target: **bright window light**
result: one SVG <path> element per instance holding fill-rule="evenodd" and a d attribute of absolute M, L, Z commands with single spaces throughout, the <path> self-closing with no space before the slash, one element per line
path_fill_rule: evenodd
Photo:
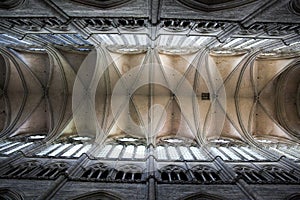
<path fill-rule="evenodd" d="M 171 160 L 172 159 L 177 160 L 181 157 L 178 155 L 178 153 L 175 147 L 171 146 L 168 147 L 168 152 Z"/>
<path fill-rule="evenodd" d="M 227 148 L 225 147 L 219 147 L 220 151 L 221 150 L 233 160 L 241 160 L 241 158 L 236 155 L 231 151 Z"/>
<path fill-rule="evenodd" d="M 133 156 L 133 155 L 135 148 L 133 145 L 128 145 L 125 149 L 123 156 L 123 158 L 132 158 Z"/>
<path fill-rule="evenodd" d="M 135 157 L 136 158 L 144 158 L 145 157 L 145 153 L 146 147 L 142 145 L 139 145 L 136 150 Z"/>
<path fill-rule="evenodd" d="M 138 140 L 135 138 L 121 138 L 117 140 L 120 140 L 118 141 L 125 142 L 133 142 Z"/>
<path fill-rule="evenodd" d="M 89 144 L 85 146 L 73 156 L 73 157 L 77 158 L 81 156 L 83 153 L 87 153 L 92 146 L 93 145 Z"/>
<path fill-rule="evenodd" d="M 84 144 L 78 144 L 74 146 L 73 147 L 63 154 L 60 156 L 66 157 L 70 157 L 71 156 L 80 149 L 83 145 Z"/>
<path fill-rule="evenodd" d="M 33 143 L 31 142 L 27 143 L 21 145 L 6 152 L 3 153 L 6 155 L 8 155 L 22 149 L 26 147 L 31 145 Z"/>
<path fill-rule="evenodd" d="M 111 153 L 110 152 L 109 158 L 118 158 L 123 148 L 123 145 L 116 145 Z"/>
<path fill-rule="evenodd" d="M 58 144 L 54 144 L 48 147 L 44 150 L 37 154 L 35 155 L 42 156 L 47 154 L 61 145 L 59 142 Z"/>
<path fill-rule="evenodd" d="M 232 149 L 233 149 L 240 154 L 245 158 L 248 160 L 256 160 L 254 158 L 245 152 L 240 149 L 236 147 L 232 147 Z"/>
<path fill-rule="evenodd" d="M 109 152 L 112 148 L 114 146 L 110 145 L 105 145 L 101 150 L 98 155 L 98 157 L 106 157 Z"/>
<path fill-rule="evenodd" d="M 190 152 L 189 153 L 189 149 L 186 147 L 179 147 L 180 153 L 181 151 L 182 157 L 186 160 L 194 160 L 194 159 Z"/>
<path fill-rule="evenodd" d="M 158 159 L 164 160 L 168 159 L 165 148 L 162 146 L 158 146 L 156 149 Z"/>
<path fill-rule="evenodd" d="M 1 148 L 0 147 L 0 152 L 7 149 L 17 145 L 21 142 L 15 142 L 13 143 L 8 145 Z"/>
<path fill-rule="evenodd" d="M 190 149 L 198 161 L 199 160 L 205 160 L 206 158 L 199 148 L 195 147 L 190 147 Z"/>
<path fill-rule="evenodd" d="M 30 136 L 29 139 L 37 140 L 42 139 L 43 139 L 47 136 L 45 135 L 32 135 L 34 136 Z"/>
<path fill-rule="evenodd" d="M 82 136 L 77 136 L 79 137 L 74 137 L 73 140 L 80 141 L 87 141 L 92 139 L 90 137 Z"/>
<path fill-rule="evenodd" d="M 212 152 L 215 156 L 219 156 L 224 160 L 228 160 L 230 159 L 226 156 L 215 147 L 212 147 L 210 148 Z"/>
<path fill-rule="evenodd" d="M 48 156 L 56 156 L 64 150 L 68 148 L 68 147 L 72 145 L 70 144 L 64 144 L 49 154 Z"/>

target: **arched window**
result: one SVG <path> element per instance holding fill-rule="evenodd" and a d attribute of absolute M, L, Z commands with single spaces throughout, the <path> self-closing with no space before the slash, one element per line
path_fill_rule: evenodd
<path fill-rule="evenodd" d="M 21 195 L 14 191 L 9 189 L 4 188 L 0 188 L 0 199 L 3 200 L 22 200 L 24 199 Z"/>
<path fill-rule="evenodd" d="M 288 196 L 288 197 L 285 198 L 285 200 L 299 200 L 300 199 L 300 195 L 298 192 L 297 194 L 293 194 Z"/>
<path fill-rule="evenodd" d="M 112 194 L 113 193 L 102 191 L 98 191 L 100 192 L 95 192 L 83 194 L 75 197 L 70 200 L 88 200 L 93 199 L 110 200 L 121 200 L 121 198 L 116 195 Z"/>
<path fill-rule="evenodd" d="M 175 32 L 185 31 L 191 27 L 192 26 L 192 22 L 191 21 L 183 20 L 184 21 L 180 20 L 166 20 L 164 21 L 163 22 L 163 28 L 168 31 Z"/>
<path fill-rule="evenodd" d="M 170 165 L 165 167 L 161 169 L 160 168 L 161 180 L 165 182 L 182 181 L 187 181 L 189 180 L 187 174 L 186 175 L 186 170 L 178 166 L 172 165 Z"/>
<path fill-rule="evenodd" d="M 115 180 L 136 181 L 141 181 L 142 179 L 142 168 L 139 167 L 134 165 L 124 165 L 126 166 L 122 166 L 117 169 L 115 175 Z"/>
<path fill-rule="evenodd" d="M 14 166 L 13 165 L 9 166 L 9 168 L 2 173 L 2 176 L 7 177 L 19 177 L 17 178 L 23 177 L 27 177 L 31 176 L 33 172 L 37 170 L 40 166 L 40 163 L 37 161 L 30 161 L 28 162 L 24 162 Z"/>
<path fill-rule="evenodd" d="M 183 198 L 182 200 L 226 200 L 226 198 L 217 196 L 215 195 L 207 194 L 203 193 L 199 193 L 197 194 L 193 194 Z"/>
<path fill-rule="evenodd" d="M 74 144 L 66 143 L 64 144 L 60 143 L 56 143 L 54 144 L 50 144 L 52 145 L 46 147 L 42 150 L 36 153 L 36 156 L 49 157 L 53 157 L 76 158 L 80 157 L 83 153 L 87 153 L 88 151 L 92 146 L 91 144 Z"/>
<path fill-rule="evenodd" d="M 145 20 L 141 19 L 118 19 L 118 24 L 120 28 L 128 30 L 140 30 L 144 28 L 145 26 Z"/>
<path fill-rule="evenodd" d="M 290 183 L 288 182 L 294 183 L 299 182 L 299 178 L 295 176 L 292 172 L 289 172 L 277 166 L 268 165 L 263 168 L 265 173 L 269 175 L 271 179 L 271 181 L 275 182 L 279 182 Z"/>
<path fill-rule="evenodd" d="M 54 179 L 58 177 L 59 175 L 67 170 L 68 166 L 66 163 L 61 163 L 63 162 L 57 163 L 52 163 L 48 165 L 44 166 L 43 166 L 37 161 L 28 161 L 30 162 L 25 162 L 18 164 L 14 166 L 13 165 L 8 167 L 8 168 L 0 175 L 4 177 L 27 178 L 39 178 Z"/>
<path fill-rule="evenodd" d="M 236 172 L 238 176 L 242 178 L 248 183 L 257 183 L 266 182 L 267 180 L 267 178 L 265 177 L 260 173 L 256 170 L 247 166 L 237 166 L 235 167 L 234 168 L 235 173 Z"/>
<path fill-rule="evenodd" d="M 101 180 L 106 179 L 112 170 L 107 166 L 102 163 L 98 163 L 88 167 L 85 169 L 84 170 L 81 176 L 81 179 Z"/>
<path fill-rule="evenodd" d="M 220 182 L 221 180 L 221 179 L 218 173 L 212 168 L 211 167 L 198 165 L 192 168 L 192 172 L 195 178 L 198 182 L 207 183 L 216 182 Z"/>
<path fill-rule="evenodd" d="M 68 164 L 61 162 L 57 163 L 52 163 L 45 166 L 42 166 L 40 170 L 35 174 L 37 177 L 51 179 L 55 179 L 61 174 L 65 172 L 68 168 Z"/>

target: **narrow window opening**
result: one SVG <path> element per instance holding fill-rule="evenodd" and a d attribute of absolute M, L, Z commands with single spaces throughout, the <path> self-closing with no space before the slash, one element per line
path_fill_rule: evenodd
<path fill-rule="evenodd" d="M 90 168 L 89 170 L 85 171 L 82 176 L 82 178 L 89 178 L 89 177 L 92 172 L 92 171 Z"/>
<path fill-rule="evenodd" d="M 169 181 L 169 177 L 167 173 L 166 172 L 162 172 L 161 175 L 162 180 L 165 181 Z"/>
<path fill-rule="evenodd" d="M 132 173 L 126 173 L 125 175 L 125 179 L 128 180 L 132 180 Z"/>
<path fill-rule="evenodd" d="M 46 169 L 44 169 L 37 174 L 38 177 L 44 176 L 44 174 L 48 173 L 48 169 L 49 170 L 47 167 Z"/>
<path fill-rule="evenodd" d="M 9 175 L 13 176 L 17 176 L 21 173 L 23 173 L 21 172 L 27 169 L 22 168 L 18 168 L 18 170 L 17 170 L 11 174 Z"/>
<path fill-rule="evenodd" d="M 171 172 L 171 180 L 178 180 L 178 177 L 176 173 L 175 172 Z"/>
<path fill-rule="evenodd" d="M 120 171 L 116 174 L 116 180 L 122 180 L 123 178 L 124 172 Z"/>
<path fill-rule="evenodd" d="M 92 174 L 91 178 L 97 178 L 100 172 L 99 168 L 98 170 L 97 170 Z"/>
<path fill-rule="evenodd" d="M 134 180 L 141 180 L 142 176 L 142 174 L 140 173 L 135 173 L 134 176 Z"/>
<path fill-rule="evenodd" d="M 5 173 L 3 175 L 7 176 L 8 175 L 12 175 L 10 174 L 19 169 L 17 166 L 17 168 L 13 168 L 9 170 Z"/>
<path fill-rule="evenodd" d="M 192 173 L 194 174 L 195 178 L 199 181 L 203 181 L 201 175 L 197 172 Z"/>
<path fill-rule="evenodd" d="M 50 177 L 54 178 L 57 173 L 58 173 L 58 169 L 56 168 L 51 170 L 46 174 L 43 176 Z"/>
<path fill-rule="evenodd" d="M 185 173 L 181 171 L 179 174 L 180 178 L 180 180 L 187 181 L 188 181 L 188 179 Z"/>
<path fill-rule="evenodd" d="M 216 181 L 220 181 L 221 179 L 217 173 L 212 171 L 211 174 L 212 178 L 213 176 Z"/>
<path fill-rule="evenodd" d="M 288 177 L 286 178 L 292 181 L 297 181 L 298 179 L 298 178 L 291 174 L 286 172 L 284 172 L 281 174 L 285 176 L 286 177 Z"/>
<path fill-rule="evenodd" d="M 100 175 L 100 179 L 106 179 L 108 176 L 109 172 L 110 171 L 106 170 Z"/>
<path fill-rule="evenodd" d="M 203 176 L 204 176 L 206 181 L 211 181 L 211 178 L 207 172 L 203 172 Z"/>
<path fill-rule="evenodd" d="M 251 172 L 246 172 L 244 173 L 248 176 L 246 177 L 249 177 L 250 181 L 254 182 L 257 181 L 256 176 L 255 178 Z"/>
<path fill-rule="evenodd" d="M 253 171 L 253 173 L 257 178 L 258 176 L 258 179 L 263 181 L 267 181 L 267 179 L 263 176 L 255 171 Z"/>
<path fill-rule="evenodd" d="M 17 175 L 19 176 L 25 176 L 30 173 L 33 169 L 25 168 L 22 172 Z"/>

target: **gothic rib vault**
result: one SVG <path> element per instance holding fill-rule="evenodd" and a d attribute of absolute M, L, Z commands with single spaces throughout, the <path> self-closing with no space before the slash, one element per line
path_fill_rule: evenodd
<path fill-rule="evenodd" d="M 105 137 L 120 136 L 135 136 L 150 139 L 149 143 L 156 144 L 155 140 L 165 136 L 185 137 L 196 141 L 200 144 L 208 140 L 224 138 L 252 143 L 257 139 L 268 139 L 292 141 L 298 141 L 297 132 L 289 132 L 279 123 L 276 103 L 283 97 L 278 94 L 277 88 L 286 86 L 277 84 L 280 75 L 297 63 L 297 57 L 269 59 L 257 57 L 253 57 L 257 52 L 246 51 L 238 54 L 218 54 L 201 50 L 184 55 L 172 55 L 156 49 L 147 49 L 141 53 L 120 54 L 107 50 L 96 58 L 86 58 L 81 70 L 85 74 L 92 75 L 95 71 L 88 72 L 84 64 L 100 62 L 107 59 L 107 63 L 111 63 L 105 71 L 106 75 L 100 78 L 95 97 L 96 105 L 94 105 L 98 123 L 104 131 Z M 31 51 L 2 49 L 3 54 L 8 56 L 2 58 L 9 64 L 4 91 L 6 95 L 2 95 L 2 101 L 6 103 L 4 109 L 10 115 L 10 119 L 3 118 L 3 135 L 10 133 L 14 136 L 47 133 L 46 140 L 53 140 L 63 136 L 78 135 L 96 138 L 96 130 L 90 130 L 85 123 L 75 125 L 72 115 L 72 96 L 77 72 L 87 53 L 71 52 L 49 48 L 48 51 L 35 52 Z M 152 120 L 157 121 L 153 128 L 158 130 L 153 134 L 148 130 L 139 130 L 132 132 L 120 129 L 117 125 L 130 128 L 125 119 L 132 118 L 137 125 L 148 125 L 150 108 L 155 104 L 159 104 L 165 112 L 164 120 L 155 120 L 163 117 L 163 111 L 155 112 Z M 133 92 L 130 96 L 128 113 L 124 113 L 124 103 L 110 101 L 112 97 L 119 99 L 118 94 L 112 94 L 118 80 L 121 88 Z M 296 105 L 286 105 L 291 107 L 287 112 L 297 111 Z M 204 100 L 201 94 L 210 93 L 210 99 Z M 142 86 L 137 87 L 136 80 L 145 80 Z M 130 77 L 121 78 L 130 71 L 134 74 Z M 82 120 L 83 110 L 76 117 Z M 192 88 L 191 94 L 185 91 Z M 167 74 L 176 73 L 175 77 Z M 65 102 L 62 106 L 57 102 Z M 88 115 L 83 117 L 89 121 Z M 125 78 L 135 80 L 130 82 Z M 118 107 L 112 109 L 113 104 Z M 220 123 L 214 123 L 220 119 Z"/>

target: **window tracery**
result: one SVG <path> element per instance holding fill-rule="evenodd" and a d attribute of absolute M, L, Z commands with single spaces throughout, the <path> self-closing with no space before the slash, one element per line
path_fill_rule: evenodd
<path fill-rule="evenodd" d="M 147 150 L 146 148 L 144 139 L 140 139 L 131 137 L 119 137 L 121 138 L 116 138 L 110 141 L 107 141 L 107 143 L 103 145 L 100 149 L 95 155 L 95 157 L 99 158 L 116 159 L 128 160 L 137 159 L 144 159 L 146 155 Z"/>
<path fill-rule="evenodd" d="M 194 141 L 185 138 L 178 138 L 169 137 L 165 138 L 161 138 L 158 143 L 155 149 L 155 154 L 157 159 L 160 160 L 185 160 L 189 161 L 196 160 L 207 160 L 208 158 L 206 154 L 201 147 L 197 146 Z"/>
<path fill-rule="evenodd" d="M 259 171 L 254 169 L 247 166 L 236 166 L 238 167 L 234 167 L 234 171 L 237 173 L 238 177 L 240 177 L 244 179 L 247 183 L 259 183 L 266 182 L 267 180 L 267 178 L 262 175 Z"/>
<path fill-rule="evenodd" d="M 68 168 L 69 167 L 67 163 L 59 162 L 57 163 L 52 163 L 45 166 L 42 166 L 40 171 L 37 173 L 36 174 L 37 177 L 51 179 L 56 179 L 60 174 L 65 173 L 65 172 Z"/>
<path fill-rule="evenodd" d="M 197 32 L 202 33 L 213 33 L 221 31 L 221 30 L 226 27 L 224 26 L 227 24 L 220 22 L 202 22 L 198 23 L 195 29 Z"/>
<path fill-rule="evenodd" d="M 188 181 L 189 179 L 185 169 L 182 168 L 182 167 L 174 165 L 168 165 L 159 170 L 160 174 L 161 178 L 160 176 L 161 181 L 166 182 L 175 182 Z"/>
<path fill-rule="evenodd" d="M 130 181 L 128 182 L 135 181 L 142 181 L 142 179 L 143 171 L 141 167 L 133 165 L 124 165 L 126 166 L 122 166 L 116 169 L 115 175 L 114 179 L 116 180 L 123 181 Z"/>
<path fill-rule="evenodd" d="M 210 141 L 210 145 L 209 149 L 214 156 L 220 156 L 223 160 L 228 161 L 239 161 L 260 160 L 266 160 L 266 159 L 262 152 L 255 148 L 240 142 L 238 142 L 227 140 L 220 139 L 215 141 Z"/>
<path fill-rule="evenodd" d="M 102 163 L 98 163 L 84 169 L 84 170 L 81 176 L 81 179 L 92 180 L 103 180 L 107 179 L 112 170 L 112 169 Z"/>
<path fill-rule="evenodd" d="M 133 31 L 141 30 L 145 28 L 146 24 L 145 20 L 141 19 L 127 19 L 123 18 L 125 19 L 118 19 L 117 22 L 118 26 L 122 29 L 129 30 L 135 30 Z"/>
<path fill-rule="evenodd" d="M 12 165 L 3 172 L 1 176 L 3 177 L 20 178 L 40 178 L 51 179 L 55 179 L 61 174 L 65 172 L 68 168 L 68 164 L 66 163 L 61 162 L 55 163 L 51 163 L 45 166 L 40 163 L 41 162 L 35 161 L 30 161 L 26 162 L 20 163 L 16 165 Z"/>
<path fill-rule="evenodd" d="M 4 177 L 27 177 L 34 171 L 40 167 L 40 163 L 37 161 L 31 161 L 27 162 L 24 162 L 17 165 L 12 165 L 3 172 L 2 175 Z"/>
<path fill-rule="evenodd" d="M 58 19 L 54 18 L 49 18 L 45 19 L 42 19 L 41 22 L 43 25 L 43 27 L 45 27 L 55 31 L 69 31 L 70 29 L 69 25 L 65 23 L 64 23 Z"/>
<path fill-rule="evenodd" d="M 116 26 L 112 20 L 110 19 L 94 18 L 90 18 L 92 19 L 84 19 L 83 21 L 85 25 L 86 26 L 94 30 L 99 31 L 108 31 L 112 29 Z"/>
<path fill-rule="evenodd" d="M 13 20 L 10 19 L 4 20 L 4 23 L 8 24 L 12 27 L 14 27 L 22 29 L 26 31 L 40 31 L 42 29 L 41 24 L 40 26 L 37 22 L 27 18 L 24 19 L 20 18 L 19 19 Z"/>
<path fill-rule="evenodd" d="M 206 21 L 197 21 L 183 20 L 175 19 L 171 19 L 169 20 L 164 20 L 161 25 L 164 30 L 171 32 L 183 32 L 188 30 L 191 29 L 199 33 L 205 34 L 209 34 L 216 33 L 220 31 L 225 28 L 226 24 L 227 23 L 222 22 Z"/>
<path fill-rule="evenodd" d="M 276 182 L 289 183 L 298 183 L 299 181 L 299 177 L 296 176 L 292 171 L 288 172 L 288 171 L 277 166 L 269 165 L 263 167 L 264 172 L 270 177 L 270 181 L 273 182 L 278 183 Z"/>
<path fill-rule="evenodd" d="M 173 32 L 176 32 L 185 31 L 192 27 L 193 23 L 191 21 L 179 20 L 165 20 L 164 22 L 163 20 L 162 26 L 165 30 Z"/>
<path fill-rule="evenodd" d="M 221 182 L 221 179 L 218 172 L 212 168 L 207 166 L 197 165 L 191 169 L 192 173 L 198 182 L 205 183 L 212 183 Z"/>
<path fill-rule="evenodd" d="M 248 27 L 242 27 L 240 31 L 237 33 L 240 35 L 254 35 L 263 34 L 267 35 L 271 37 L 281 37 L 290 34 L 297 33 L 299 26 L 294 24 L 267 24 L 259 23 L 255 23 Z"/>
<path fill-rule="evenodd" d="M 234 168 L 234 169 L 238 176 L 243 178 L 246 182 L 251 183 L 295 183 L 299 182 L 299 178 L 291 172 L 289 172 L 277 166 L 269 165 L 263 167 L 263 169 L 259 171 L 254 169 L 247 166 L 238 166 Z"/>

